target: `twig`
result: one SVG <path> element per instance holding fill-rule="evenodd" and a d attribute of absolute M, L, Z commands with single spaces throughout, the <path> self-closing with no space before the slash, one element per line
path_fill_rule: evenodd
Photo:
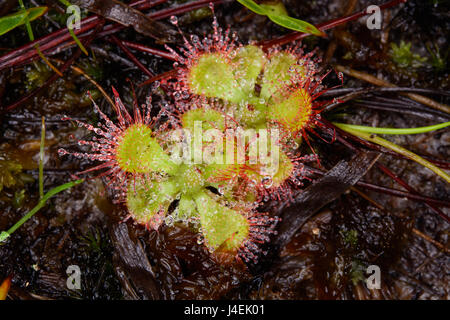
<path fill-rule="evenodd" d="M 93 84 L 93 85 L 97 87 L 98 90 L 102 93 L 105 98 L 110 104 L 114 109 L 115 105 L 112 99 L 111 98 L 101 86 L 91 77 L 82 69 L 74 65 L 71 65 L 70 68 L 74 71 L 80 74 Z M 51 59 L 54 61 L 63 64 L 64 62 L 60 60 L 56 59 Z"/>
<path fill-rule="evenodd" d="M 413 228 L 412 231 L 418 236 L 431 243 L 446 253 L 450 253 L 450 250 L 441 243 L 433 239 L 427 235 L 415 228 Z"/>
<path fill-rule="evenodd" d="M 164 51 L 157 49 L 148 47 L 141 44 L 135 43 L 130 41 L 122 40 L 121 39 L 122 44 L 129 48 L 133 49 L 152 54 L 156 56 L 164 58 L 169 60 L 176 61 L 176 57 L 172 54 L 166 51 Z"/>
<path fill-rule="evenodd" d="M 44 89 L 59 78 L 59 74 L 54 73 L 53 75 L 48 78 L 42 86 L 34 90 L 23 97 L 17 101 L 7 107 L 2 111 L 3 113 L 8 112 L 14 109 L 23 104 L 33 97 L 38 94 Z M 61 72 L 66 71 L 73 62 L 80 56 L 82 51 L 78 47 L 76 51 L 69 60 L 67 60 L 61 68 Z M 90 36 L 86 41 L 86 45 L 87 47 L 95 37 L 96 32 L 103 26 L 103 24 L 99 24 L 96 29 Z"/>
<path fill-rule="evenodd" d="M 344 145 L 348 147 L 353 150 L 359 150 L 343 137 L 352 140 L 366 147 L 371 150 L 373 150 L 399 158 L 409 159 L 405 155 L 397 153 L 392 150 L 371 142 L 363 139 L 339 128 L 335 126 L 324 118 L 322 118 L 321 121 L 324 126 L 336 132 L 336 139 Z M 421 157 L 432 163 L 438 167 L 442 169 L 450 169 L 450 163 L 444 160 L 440 160 L 434 159 L 428 156 L 425 156 L 418 154 Z"/>
<path fill-rule="evenodd" d="M 395 85 L 387 81 L 378 78 L 364 72 L 359 71 L 340 65 L 335 66 L 336 70 L 344 73 L 348 75 L 375 85 L 385 87 L 396 87 Z M 438 102 L 427 97 L 413 93 L 400 93 L 418 102 L 428 106 L 434 109 L 450 114 L 450 106 L 445 105 Z"/>
<path fill-rule="evenodd" d="M 172 69 L 172 70 L 159 74 L 146 80 L 138 85 L 138 87 L 141 87 L 147 85 L 156 81 L 159 81 L 163 79 L 167 79 L 171 77 L 176 76 L 177 70 L 178 69 Z"/>
<path fill-rule="evenodd" d="M 139 69 L 145 73 L 150 77 L 153 77 L 154 75 L 151 71 L 146 68 L 134 55 L 122 42 L 121 40 L 114 36 L 111 36 L 112 41 L 117 45 L 118 45 L 123 52 L 128 56 Z"/>
<path fill-rule="evenodd" d="M 40 46 L 44 51 L 53 47 L 66 40 L 72 38 L 67 28 L 63 28 L 58 30 L 40 38 L 34 41 L 28 43 L 23 46 L 16 49 L 0 57 L 0 69 L 1 71 L 6 63 L 6 67 L 13 67 L 15 59 L 12 58 L 17 57 L 20 59 L 25 55 L 28 50 L 28 53 L 36 44 Z M 80 22 L 80 29 L 77 29 L 73 32 L 77 35 L 81 34 L 85 32 L 89 31 L 97 26 L 103 19 L 96 15 L 82 19 Z M 147 2 L 148 1 L 136 1 L 129 6 L 140 6 L 140 10 L 144 9 L 151 6 L 150 4 L 146 3 L 142 6 L 142 2 Z M 31 52 L 32 56 L 35 52 Z"/>
<path fill-rule="evenodd" d="M 323 112 L 328 112 L 343 104 L 352 100 L 358 99 L 358 101 L 353 103 L 353 105 L 366 108 L 370 108 L 378 110 L 384 110 L 412 114 L 424 118 L 437 121 L 450 121 L 450 115 L 444 112 L 430 108 L 421 104 L 405 98 L 398 97 L 394 99 L 381 96 L 373 95 L 379 93 L 397 93 L 402 92 L 425 93 L 446 96 L 450 96 L 450 92 L 437 90 L 414 88 L 404 88 L 372 87 L 367 88 L 347 88 L 333 89 L 326 92 L 321 97 L 331 97 L 335 98 L 333 102 L 329 104 L 324 108 Z M 367 100 L 361 99 L 362 96 L 366 96 Z M 384 101 L 380 103 L 378 100 Z"/>
<path fill-rule="evenodd" d="M 369 196 L 357 188 L 353 186 L 350 189 L 354 192 L 356 193 L 363 198 L 368 201 L 375 206 L 381 210 L 384 210 L 385 212 L 385 208 L 380 204 Z"/>
<path fill-rule="evenodd" d="M 410 199 L 415 201 L 422 202 L 428 202 L 434 205 L 446 207 L 450 207 L 450 202 L 429 197 L 424 196 L 417 194 L 410 193 L 399 190 L 376 185 L 368 183 L 363 181 L 358 181 L 357 186 L 368 189 L 373 191 L 392 195 L 398 197 L 402 197 Z"/>
<path fill-rule="evenodd" d="M 4 69 L 13 67 L 24 64 L 24 62 L 29 63 L 37 58 L 36 53 L 33 49 L 34 44 L 39 44 L 43 52 L 48 54 L 48 51 L 53 50 L 60 53 L 59 47 L 58 50 L 54 50 L 66 41 L 75 44 L 70 34 L 65 27 L 48 35 L 29 43 L 6 54 L 0 57 L 0 71 Z M 170 8 L 151 13 L 146 16 L 156 20 L 164 19 L 173 15 L 177 15 L 207 6 L 210 3 L 218 4 L 229 0 L 202 0 L 200 1 L 195 1 L 180 5 L 174 8 Z M 80 29 L 75 29 L 74 32 L 80 39 L 89 36 L 92 30 L 98 26 L 103 20 L 100 16 L 91 16 L 81 20 Z M 115 24 L 106 25 L 103 31 L 97 33 L 96 37 L 100 38 L 114 33 L 125 28 L 123 26 Z M 152 3 L 140 1 L 130 4 L 131 7 L 138 6 L 140 10 L 144 10 L 153 6 Z M 162 3 L 160 0 L 157 4 Z"/>
<path fill-rule="evenodd" d="M 67 29 L 68 28 L 64 28 L 27 44 L 4 55 L 0 57 L 0 71 L 4 69 L 14 67 L 22 62 L 26 60 L 31 61 L 36 58 L 36 53 L 33 49 L 35 44 L 39 44 L 40 48 L 44 53 L 48 50 L 53 48 L 67 40 L 71 39 L 71 36 Z M 74 32 L 78 35 L 86 31 L 89 31 L 97 26 L 100 22 L 99 18 L 95 17 L 86 18 L 85 23 L 81 25 L 80 29 L 76 29 Z"/>
<path fill-rule="evenodd" d="M 361 150 L 355 146 L 349 141 L 343 138 L 340 134 L 342 133 L 346 136 L 350 138 L 356 138 L 353 140 L 360 141 L 364 145 L 365 140 L 361 139 L 358 137 L 345 131 L 340 130 L 340 129 L 327 121 L 322 119 L 323 124 L 330 129 L 334 129 L 336 134 L 336 139 L 356 153 L 357 151 Z M 414 194 L 420 194 L 416 191 L 404 181 L 398 177 L 391 171 L 379 163 L 375 164 L 393 179 L 407 190 Z M 428 206 L 435 212 L 448 222 L 450 218 L 446 215 L 438 208 L 429 202 L 425 202 L 427 206 Z"/>
<path fill-rule="evenodd" d="M 394 196 L 402 198 L 407 198 L 414 201 L 423 202 L 428 202 L 434 205 L 439 206 L 446 207 L 450 207 L 450 202 L 448 201 L 438 199 L 430 197 L 403 191 L 373 184 L 361 180 L 356 183 L 356 186 L 366 189 L 374 191 L 380 193 L 388 194 Z M 322 175 L 326 173 L 325 172 L 316 168 L 305 165 L 306 169 L 311 172 L 318 175 Z"/>
<path fill-rule="evenodd" d="M 416 134 L 428 132 L 437 130 L 448 127 L 450 124 L 450 122 L 446 122 L 424 127 L 404 128 L 390 128 L 365 126 L 339 123 L 334 122 L 333 124 L 343 129 L 351 129 L 367 133 L 377 134 L 398 135 L 405 135 Z"/>
<path fill-rule="evenodd" d="M 332 89 L 328 90 L 321 95 L 321 97 L 325 97 L 329 96 L 334 97 L 341 94 L 354 93 L 362 94 L 378 92 L 383 93 L 392 93 L 405 92 L 424 93 L 440 95 L 450 96 L 450 92 L 441 90 L 406 87 L 391 87 L 393 88 L 385 87 L 370 87 L 364 88 L 360 87 L 358 88 L 342 88 Z"/>
<path fill-rule="evenodd" d="M 406 106 L 399 103 L 381 103 L 377 101 L 377 97 L 372 100 L 358 100 L 358 102 L 353 102 L 352 105 L 356 107 L 370 109 L 392 112 L 396 113 L 407 114 L 411 115 L 425 119 L 437 122 L 444 122 L 450 120 L 450 114 L 446 114 L 437 110 L 432 109 L 426 110 L 423 108 L 412 106 Z"/>
<path fill-rule="evenodd" d="M 377 167 L 390 177 L 392 179 L 402 186 L 404 188 L 410 192 L 416 194 L 420 194 L 402 179 L 395 174 L 393 172 L 383 165 L 379 163 L 376 163 Z M 450 218 L 445 214 L 438 208 L 431 203 L 427 202 L 425 203 L 447 222 L 450 222 Z"/>
<path fill-rule="evenodd" d="M 362 11 L 348 16 L 335 19 L 316 25 L 317 28 L 322 31 L 328 30 L 345 23 L 356 20 L 368 14 L 363 9 Z M 310 35 L 305 33 L 294 32 L 276 39 L 269 40 L 262 43 L 265 49 L 275 46 L 287 44 L 304 38 Z M 381 10 L 387 9 L 398 5 L 407 1 L 408 0 L 393 0 L 379 6 Z"/>

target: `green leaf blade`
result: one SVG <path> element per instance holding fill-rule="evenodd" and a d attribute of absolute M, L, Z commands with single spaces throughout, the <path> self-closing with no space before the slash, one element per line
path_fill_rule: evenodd
<path fill-rule="evenodd" d="M 280 8 L 279 4 L 265 4 L 259 5 L 252 0 L 238 0 L 238 2 L 245 6 L 250 10 L 258 14 L 267 16 L 270 20 L 279 25 L 288 29 L 300 32 L 311 34 L 318 36 L 325 36 L 325 33 L 317 28 L 313 25 L 305 21 L 288 16 L 284 6 Z"/>
<path fill-rule="evenodd" d="M 278 15 L 269 14 L 268 16 L 270 20 L 288 29 L 289 29 L 300 32 L 307 33 L 319 36 L 324 36 L 325 34 L 313 25 L 305 21 L 294 18 L 288 16 Z"/>
<path fill-rule="evenodd" d="M 25 11 L 22 11 L 0 18 L 0 36 L 26 23 L 26 18 L 28 15 L 28 21 L 32 21 L 38 18 L 47 12 L 48 8 L 44 6 L 42 7 L 36 7 L 30 8 Z"/>
<path fill-rule="evenodd" d="M 260 15 L 266 15 L 267 13 L 268 12 L 259 5 L 252 0 L 238 0 L 239 3 L 246 7 L 250 10 Z"/>
<path fill-rule="evenodd" d="M 399 135 L 410 134 L 417 134 L 424 133 L 445 128 L 450 126 L 450 122 L 446 122 L 424 127 L 406 128 L 391 128 L 373 127 L 357 125 L 348 124 L 333 122 L 333 124 L 340 128 L 344 130 L 349 129 L 357 130 L 362 132 L 374 134 Z"/>

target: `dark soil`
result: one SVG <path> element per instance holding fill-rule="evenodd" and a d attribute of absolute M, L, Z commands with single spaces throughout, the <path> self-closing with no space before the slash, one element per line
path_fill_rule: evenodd
<path fill-rule="evenodd" d="M 197 235 L 177 226 L 150 231 L 129 221 L 121 223 L 126 215 L 123 207 L 112 204 L 105 192 L 101 179 L 93 179 L 55 196 L 48 204 L 11 236 L 5 245 L 0 246 L 0 281 L 11 274 L 13 279 L 9 297 L 13 299 L 217 299 L 449 299 L 449 225 L 424 203 L 357 188 L 377 205 L 350 189 L 339 198 L 320 210 L 299 230 L 268 268 L 255 272 L 241 265 L 224 265 L 217 262 L 197 240 Z M 88 162 L 58 156 L 58 148 L 79 148 L 75 141 L 87 135 L 87 131 L 61 119 L 62 114 L 95 124 L 99 119 L 85 93 L 89 90 L 106 115 L 113 115 L 111 108 L 95 87 L 78 74 L 69 71 L 45 90 L 18 108 L 0 115 L 0 184 L 10 173 L 13 180 L 0 191 L 0 231 L 8 229 L 37 203 L 39 195 L 37 162 L 39 156 L 41 116 L 46 118 L 45 191 L 69 181 L 76 172 L 91 166 Z M 449 92 L 449 1 L 411 0 L 384 13 L 383 30 L 368 30 L 363 19 L 349 23 L 335 32 L 329 31 L 328 38 L 307 37 L 303 42 L 308 50 L 318 48 L 317 54 L 322 57 L 333 40 L 338 45 L 325 69 L 335 65 L 346 65 L 404 87 L 426 88 Z M 112 84 L 130 106 L 133 100 L 128 80 L 137 85 L 148 78 L 118 47 L 105 37 L 92 42 L 89 57 L 82 56 L 75 62 L 108 91 Z M 343 105 L 324 117 L 340 118 L 344 122 L 383 127 L 417 127 L 442 122 L 441 118 L 426 118 L 402 112 L 388 112 L 364 106 L 365 101 L 379 102 L 390 99 L 387 103 L 394 107 L 401 102 L 415 103 L 395 93 L 377 93 Z M 230 26 L 244 43 L 275 38 L 289 32 L 263 17 L 254 15 L 235 2 L 214 7 L 221 26 Z M 3 70 L 0 74 L 0 108 L 4 108 L 41 85 L 51 73 L 41 61 Z M 403 179 L 420 194 L 446 201 L 450 201 L 450 187 L 441 178 L 413 162 L 383 154 L 379 161 Z M 450 131 L 446 129 L 436 132 L 406 136 L 392 136 L 388 139 L 417 153 L 445 161 L 449 159 Z M 285 0 L 289 14 L 315 24 L 343 16 L 345 0 L 294 1 Z M 179 16 L 180 26 L 184 33 L 202 34 L 211 31 L 212 16 L 207 8 Z M 338 142 L 328 143 L 311 135 L 312 144 L 320 154 L 323 169 L 329 169 L 340 160 L 348 157 L 349 151 Z M 400 67 L 390 56 L 390 43 L 400 44 L 401 40 L 412 43 L 411 51 L 428 59 L 419 67 Z M 172 62 L 152 55 L 133 51 L 142 63 L 154 74 L 172 70 Z M 0 37 L 1 55 L 28 42 L 25 27 Z M 59 29 L 56 10 L 32 24 L 37 38 Z M 400 186 L 374 166 L 361 180 L 377 185 L 403 190 Z M 115 34 L 118 38 L 164 49 L 152 39 L 128 28 Z M 380 266 L 382 285 L 381 290 L 368 290 L 364 281 L 368 265 Z M 82 290 L 68 290 L 66 269 L 71 265 L 78 265 L 82 273 Z M 364 81 L 344 75 L 344 88 L 369 87 Z M 139 104 L 153 91 L 151 85 L 136 89 Z M 65 61 L 74 53 L 74 47 L 52 57 Z M 414 229 L 442 244 L 446 250 L 417 235 Z M 442 55 L 441 66 L 435 61 L 426 46 Z M 164 94 L 153 89 L 155 103 L 164 103 Z M 375 1 L 359 0 L 354 12 L 364 8 Z M 449 104 L 450 100 L 440 95 L 431 95 L 436 101 Z M 185 1 L 170 1 L 151 10 L 172 6 Z M 330 86 L 335 85 L 337 77 L 332 75 L 327 80 Z M 8 170 L 13 163 L 21 165 L 17 171 Z M 441 208 L 444 213 L 449 214 L 448 208 Z M 9 2 L 0 0 L 0 7 Z M 295 207 L 301 213 L 302 205 Z"/>

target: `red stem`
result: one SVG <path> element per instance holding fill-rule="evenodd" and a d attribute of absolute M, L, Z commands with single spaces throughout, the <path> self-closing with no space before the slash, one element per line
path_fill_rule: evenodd
<path fill-rule="evenodd" d="M 39 38 L 32 42 L 29 42 L 23 46 L 16 49 L 0 57 L 0 70 L 2 70 L 5 63 L 7 63 L 9 68 L 11 66 L 12 58 L 18 55 L 21 56 L 23 52 L 30 50 L 34 51 L 35 44 L 38 44 L 42 52 L 66 40 L 72 38 L 67 28 L 63 28 L 46 36 Z M 86 17 L 80 21 L 80 29 L 75 29 L 74 32 L 77 36 L 81 33 L 83 33 L 92 29 L 102 20 L 100 16 L 94 15 L 95 16 Z M 144 10 L 152 7 L 155 5 L 167 2 L 167 0 L 161 0 L 150 3 L 148 0 L 137 0 L 130 4 L 131 7 L 134 7 L 140 10 Z M 43 46 L 53 39 L 55 41 L 52 46 Z"/>
<path fill-rule="evenodd" d="M 148 9 L 164 3 L 168 1 L 169 0 L 138 0 L 133 2 L 129 5 L 140 11 Z"/>
<path fill-rule="evenodd" d="M 38 44 L 42 52 L 54 47 L 63 42 L 71 38 L 71 36 L 67 29 L 62 29 L 49 35 L 29 43 L 11 52 L 0 57 L 0 71 L 6 68 L 11 68 L 17 65 L 21 61 L 34 57 L 40 57 L 35 50 L 34 44 Z M 84 32 L 88 31 L 98 25 L 100 20 L 96 17 L 89 17 L 81 27 L 80 29 L 75 29 L 74 32 L 77 35 Z"/>
<path fill-rule="evenodd" d="M 200 1 L 189 3 L 173 8 L 169 8 L 152 13 L 148 14 L 147 16 L 152 19 L 159 20 L 184 13 L 204 7 L 210 4 L 208 3 L 219 4 L 229 0 L 200 0 Z M 124 26 L 115 24 L 113 26 L 112 24 L 105 27 L 105 30 L 99 33 L 99 37 L 103 37 L 108 35 L 113 34 L 125 28 Z"/>
<path fill-rule="evenodd" d="M 359 181 L 356 185 L 360 187 L 364 188 L 378 192 L 392 195 L 398 197 L 404 197 L 413 200 L 421 202 L 427 202 L 437 206 L 450 207 L 450 202 L 430 197 L 423 196 L 416 194 L 406 192 L 399 190 L 376 185 L 368 183 L 363 181 Z"/>
<path fill-rule="evenodd" d="M 411 193 L 395 189 L 385 187 L 377 185 L 362 181 L 357 181 L 356 186 L 371 190 L 377 192 L 392 195 L 398 197 L 404 197 L 416 201 L 425 202 L 429 202 L 435 205 L 445 207 L 450 207 L 450 202 L 448 201 L 438 199 Z M 314 168 L 308 166 L 308 170 L 315 174 L 322 175 L 326 173 L 318 169 Z"/>
<path fill-rule="evenodd" d="M 150 78 L 143 82 L 138 85 L 138 87 L 142 87 L 156 81 L 160 81 L 164 79 L 168 79 L 176 76 L 177 72 L 177 69 L 172 69 L 172 70 L 165 72 Z"/>
<path fill-rule="evenodd" d="M 122 43 L 129 48 L 152 54 L 156 56 L 164 58 L 169 60 L 176 61 L 176 57 L 172 54 L 169 52 L 153 48 L 148 47 L 141 44 L 124 40 L 122 40 Z"/>
<path fill-rule="evenodd" d="M 362 10 L 362 11 L 343 17 L 335 19 L 322 23 L 321 23 L 316 26 L 319 30 L 324 31 L 346 23 L 352 21 L 356 20 L 366 15 L 367 15 L 366 10 Z M 310 35 L 311 34 L 306 33 L 294 32 L 276 39 L 273 39 L 268 41 L 264 41 L 262 44 L 264 48 L 268 48 L 277 45 L 283 45 L 294 41 L 299 40 Z M 379 6 L 381 10 L 396 6 L 398 4 L 407 2 L 407 0 L 393 0 Z"/>
<path fill-rule="evenodd" d="M 147 74 L 150 78 L 151 79 L 155 79 L 156 76 L 141 63 L 136 57 L 127 47 L 124 43 L 124 41 L 120 40 L 116 37 L 115 36 L 111 36 L 112 41 L 120 47 L 124 52 L 140 70 Z M 167 93 L 170 91 L 166 86 L 162 85 L 161 84 L 161 89 L 163 89 L 163 91 Z M 153 80 L 152 82 L 156 81 L 157 80 Z"/>
<path fill-rule="evenodd" d="M 42 86 L 32 91 L 14 103 L 10 105 L 0 112 L 4 113 L 8 112 L 16 108 L 26 102 L 33 97 L 38 94 L 52 83 L 58 79 L 60 75 L 54 72 L 45 82 Z M 63 72 L 67 70 L 70 66 L 81 54 L 82 50 L 78 47 L 75 52 L 70 58 L 70 59 L 65 62 L 59 70 L 63 73 Z M 101 20 L 102 23 L 97 25 L 96 29 L 94 31 L 91 35 L 83 44 L 87 47 L 94 39 L 96 34 L 103 25 L 104 21 L 105 20 Z"/>
<path fill-rule="evenodd" d="M 386 167 L 380 163 L 376 163 L 377 167 L 381 170 L 392 179 L 402 186 L 404 188 L 413 194 L 414 194 L 418 195 L 419 193 L 402 179 Z M 438 208 L 435 205 L 428 201 L 424 202 L 435 212 L 449 223 L 450 222 L 450 218 L 445 214 Z"/>
<path fill-rule="evenodd" d="M 134 55 L 118 38 L 113 35 L 111 38 L 114 43 L 119 46 L 122 51 L 128 56 L 139 69 L 145 73 L 150 77 L 153 77 L 154 75 L 151 71 L 146 68 Z"/>
<path fill-rule="evenodd" d="M 6 68 L 14 67 L 26 60 L 29 62 L 39 58 L 34 48 L 35 43 L 39 44 L 41 51 L 45 52 L 52 49 L 65 41 L 72 39 L 66 27 L 40 38 L 8 53 L 0 57 L 0 71 Z M 201 0 L 194 2 L 184 4 L 174 8 L 170 8 L 151 13 L 147 15 L 150 18 L 157 20 L 163 19 L 171 16 L 180 14 L 203 7 L 211 3 L 221 3 L 227 0 Z M 74 32 L 77 36 L 86 33 L 97 26 L 101 17 L 95 15 L 81 20 L 81 25 L 80 29 L 75 29 Z M 130 6 L 143 10 L 148 9 L 158 4 L 166 2 L 168 0 L 158 0 L 150 3 L 141 0 L 133 2 Z M 104 30 L 98 33 L 96 37 L 103 37 L 114 33 L 126 27 L 115 24 L 106 25 Z"/>

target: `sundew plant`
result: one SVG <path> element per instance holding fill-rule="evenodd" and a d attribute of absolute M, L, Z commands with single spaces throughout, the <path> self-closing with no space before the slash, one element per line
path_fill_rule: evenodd
<path fill-rule="evenodd" d="M 69 155 L 102 163 L 83 172 L 102 171 L 97 175 L 106 178 L 108 187 L 112 190 L 116 201 L 125 203 L 130 215 L 137 222 L 157 231 L 162 224 L 182 223 L 199 233 L 199 241 L 203 242 L 210 252 L 229 261 L 231 257 L 256 262 L 260 253 L 260 244 L 268 241 L 279 219 L 257 209 L 263 201 L 289 199 L 292 191 L 302 187 L 304 179 L 309 179 L 304 163 L 318 160 L 314 153 L 301 155 L 298 150 L 303 141 L 309 143 L 306 133 L 320 125 L 320 112 L 325 105 L 315 100 L 325 91 L 321 83 L 324 76 L 318 73 L 318 60 L 313 53 L 304 53 L 301 47 L 296 45 L 285 48 L 273 48 L 266 52 L 257 44 L 243 45 L 230 30 L 222 31 L 214 17 L 213 33 L 201 39 L 197 36 L 184 37 L 184 48 L 168 48 L 176 58 L 174 75 L 161 80 L 174 98 L 172 104 L 164 105 L 157 116 L 151 117 L 152 103 L 150 97 L 146 105 L 128 110 L 114 90 L 117 121 L 113 121 L 94 105 L 103 122 L 97 127 L 75 120 L 80 125 L 95 133 L 91 141 L 80 140 L 78 144 L 92 147 L 89 153 L 74 153 L 60 148 L 60 155 Z M 175 200 L 177 204 L 175 209 L 169 210 Z M 176 17 L 172 17 L 172 23 L 177 25 Z"/>
<path fill-rule="evenodd" d="M 448 244 L 450 163 L 446 146 L 450 127 L 448 44 L 446 40 L 448 3 L 440 1 L 400 0 L 358 1 L 334 0 L 313 1 L 251 0 L 105 0 L 7 1 L 0 11 L 0 133 L 0 299 L 138 299 L 445 299 L 449 289 L 444 277 Z"/>
<path fill-rule="evenodd" d="M 266 201 L 291 201 L 293 192 L 302 188 L 305 180 L 311 180 L 305 163 L 316 162 L 320 165 L 319 158 L 310 144 L 308 134 L 319 135 L 315 130 L 329 127 L 322 121 L 321 114 L 325 107 L 337 101 L 317 99 L 328 90 L 321 82 L 332 70 L 320 71 L 320 59 L 313 52 L 305 52 L 300 45 L 273 46 L 268 49 L 255 43 L 243 45 L 231 31 L 220 28 L 214 16 L 212 33 L 202 38 L 196 35 L 186 36 L 178 28 L 184 43 L 181 48 L 165 45 L 174 58 L 173 71 L 160 78 L 161 84 L 172 98 L 173 102 L 153 107 L 150 95 L 142 108 L 135 104 L 131 109 L 124 105 L 114 87 L 116 121 L 112 120 L 93 104 L 103 122 L 95 126 L 75 120 L 79 125 L 93 132 L 95 136 L 90 140 L 80 140 L 77 144 L 90 146 L 91 152 L 83 153 L 59 149 L 60 155 L 69 155 L 101 163 L 80 173 L 96 171 L 98 177 L 104 177 L 116 203 L 124 203 L 133 221 L 156 231 L 164 224 L 169 227 L 175 224 L 181 224 L 198 234 L 198 242 L 203 243 L 209 252 L 224 262 L 234 261 L 257 262 L 261 254 L 266 254 L 260 246 L 269 241 L 280 218 L 259 210 Z M 336 124 L 340 128 L 364 138 L 367 128 Z M 444 177 L 449 177 L 429 162 L 415 159 Z M 377 143 L 394 150 L 393 145 L 378 137 Z M 301 155 L 300 147 L 305 142 L 311 153 Z M 172 24 L 178 26 L 177 17 L 171 17 Z M 158 110 L 157 116 L 151 116 L 152 110 Z M 342 74 L 338 73 L 336 77 L 342 81 Z M 384 128 L 374 128 L 385 134 Z M 427 131 L 435 128 L 418 128 Z"/>

